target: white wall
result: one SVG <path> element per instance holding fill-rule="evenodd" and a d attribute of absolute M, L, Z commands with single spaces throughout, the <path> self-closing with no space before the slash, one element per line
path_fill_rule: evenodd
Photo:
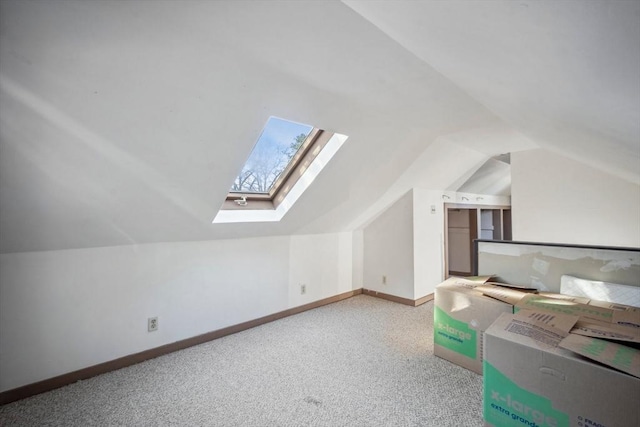
<path fill-rule="evenodd" d="M 354 289 L 352 273 L 353 267 L 353 241 L 351 232 L 334 234 L 293 236 L 290 238 L 289 273 L 289 294 L 288 307 L 294 307 L 349 291 Z M 301 294 L 300 287 L 302 284 L 306 285 L 306 294 Z"/>
<path fill-rule="evenodd" d="M 512 208 L 513 240 L 526 241 L 583 244 L 634 247 L 640 247 L 640 186 L 600 171 L 568 158 L 542 149 L 535 149 L 511 154 L 512 174 Z"/>
<path fill-rule="evenodd" d="M 171 243 L 44 252 L 0 254 L 0 391 L 3 391 L 267 315 L 353 289 L 352 278 L 353 239 L 350 232 L 325 235 L 257 238 L 201 242 Z M 147 317 L 159 316 L 159 331 L 147 333 Z M 302 280 L 308 284 L 306 295 L 300 295 L 298 285 Z"/>
<path fill-rule="evenodd" d="M 363 287 L 372 290 L 404 298 L 414 299 L 413 242 L 414 233 L 413 222 L 413 192 L 409 191 L 366 227 L 363 231 L 364 253 L 364 264 Z M 382 276 L 386 276 L 386 284 L 382 283 Z"/>
<path fill-rule="evenodd" d="M 444 204 L 442 196 L 444 192 L 422 189 L 414 189 L 414 263 L 415 269 L 414 300 L 434 292 L 436 286 L 443 281 L 444 277 L 444 215 L 443 210 Z M 435 213 L 430 209 L 435 206 Z"/>

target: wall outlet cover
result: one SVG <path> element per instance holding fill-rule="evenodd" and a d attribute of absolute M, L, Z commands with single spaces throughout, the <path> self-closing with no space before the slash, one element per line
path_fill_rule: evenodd
<path fill-rule="evenodd" d="M 158 317 L 150 317 L 152 318 L 148 318 L 148 332 L 158 331 Z"/>

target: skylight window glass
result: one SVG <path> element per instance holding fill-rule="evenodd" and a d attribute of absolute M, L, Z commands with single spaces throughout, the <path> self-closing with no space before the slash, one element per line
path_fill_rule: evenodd
<path fill-rule="evenodd" d="M 250 156 L 239 175 L 235 179 L 230 191 L 236 193 L 243 193 L 264 194 L 269 193 L 280 176 L 287 167 L 304 142 L 312 131 L 313 127 L 308 125 L 296 123 L 275 117 L 270 117 Z"/>

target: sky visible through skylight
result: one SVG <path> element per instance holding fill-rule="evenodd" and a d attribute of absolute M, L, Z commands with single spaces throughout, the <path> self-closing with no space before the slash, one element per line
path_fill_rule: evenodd
<path fill-rule="evenodd" d="M 268 193 L 275 182 L 288 165 L 302 143 L 312 130 L 312 126 L 292 122 L 274 117 L 270 117 L 250 156 L 239 175 L 235 179 L 230 191 L 245 193 Z"/>

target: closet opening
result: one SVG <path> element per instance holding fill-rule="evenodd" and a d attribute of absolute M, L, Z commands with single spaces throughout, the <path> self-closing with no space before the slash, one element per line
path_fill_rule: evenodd
<path fill-rule="evenodd" d="M 487 206 L 452 204 L 445 204 L 445 237 L 444 241 L 445 251 L 445 278 L 452 276 L 471 276 L 474 270 L 473 243 L 475 239 L 494 240 L 512 240 L 511 225 L 511 206 Z"/>

